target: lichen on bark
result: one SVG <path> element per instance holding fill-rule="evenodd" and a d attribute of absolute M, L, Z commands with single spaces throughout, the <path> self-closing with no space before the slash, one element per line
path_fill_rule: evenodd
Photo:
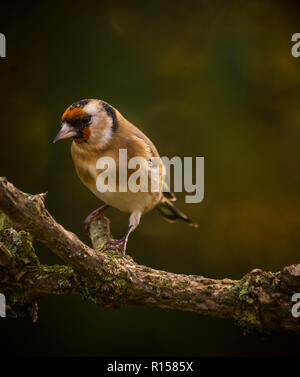
<path fill-rule="evenodd" d="M 54 220 L 45 207 L 45 194 L 29 195 L 20 191 L 4 178 L 0 178 L 0 218 L 0 291 L 7 295 L 8 315 L 21 316 L 29 314 L 33 320 L 37 320 L 38 301 L 45 295 L 76 294 L 96 304 L 108 307 L 119 307 L 124 304 L 132 304 L 160 308 L 166 310 L 176 310 L 232 320 L 243 329 L 245 333 L 254 331 L 265 334 L 276 332 L 300 335 L 300 321 L 291 314 L 292 303 L 291 298 L 294 292 L 300 292 L 300 264 L 286 267 L 276 273 L 254 269 L 239 280 L 206 278 L 202 276 L 186 275 L 157 270 L 138 264 L 128 255 L 124 256 L 117 252 L 110 250 L 102 252 L 102 247 L 111 237 L 108 219 L 104 216 L 92 222 L 89 230 L 93 248 L 82 243 L 75 234 L 66 230 Z M 46 266 L 41 264 L 35 251 L 33 236 L 43 243 L 63 261 L 63 265 Z"/>

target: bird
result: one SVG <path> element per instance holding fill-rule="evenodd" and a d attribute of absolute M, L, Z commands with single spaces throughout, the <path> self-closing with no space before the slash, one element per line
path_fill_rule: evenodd
<path fill-rule="evenodd" d="M 85 99 L 74 102 L 64 112 L 61 119 L 61 128 L 53 142 L 64 139 L 72 138 L 71 153 L 76 172 L 82 183 L 105 204 L 92 212 L 85 220 L 85 228 L 88 233 L 90 223 L 102 215 L 104 210 L 111 207 L 130 214 L 128 229 L 125 235 L 120 239 L 112 239 L 107 242 L 102 250 L 118 250 L 125 255 L 129 236 L 138 226 L 142 215 L 155 208 L 162 214 L 167 221 L 173 222 L 179 219 L 193 227 L 199 226 L 172 203 L 176 200 L 175 196 L 167 187 L 165 169 L 157 149 L 148 137 L 139 129 L 131 123 L 115 108 L 103 100 L 95 99 Z M 142 157 L 147 163 L 147 170 L 144 166 L 144 172 L 149 178 L 153 169 L 152 162 L 156 157 L 159 166 L 154 176 L 158 178 L 158 190 L 153 190 L 133 192 L 129 190 L 122 190 L 117 177 L 116 190 L 109 190 L 105 192 L 100 192 L 97 186 L 97 175 L 105 170 L 97 169 L 97 161 L 103 157 L 112 157 L 116 163 L 117 173 L 122 163 L 127 163 L 132 157 Z M 125 149 L 127 153 L 127 161 L 120 161 L 119 152 Z M 136 169 L 127 169 L 128 181 Z"/>

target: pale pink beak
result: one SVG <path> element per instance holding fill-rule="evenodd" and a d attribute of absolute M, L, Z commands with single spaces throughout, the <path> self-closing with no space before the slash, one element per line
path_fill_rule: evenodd
<path fill-rule="evenodd" d="M 53 141 L 53 143 L 55 143 L 59 140 L 70 138 L 74 136 L 76 136 L 77 133 L 74 127 L 70 126 L 68 123 L 64 122 L 61 129 Z"/>

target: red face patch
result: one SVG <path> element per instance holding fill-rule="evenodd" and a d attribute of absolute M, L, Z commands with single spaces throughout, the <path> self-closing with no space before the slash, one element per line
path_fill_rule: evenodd
<path fill-rule="evenodd" d="M 83 118 L 86 114 L 86 113 L 83 109 L 78 107 L 74 108 L 69 107 L 64 113 L 62 116 L 62 120 L 63 122 L 66 121 L 72 123 L 72 122 L 76 122 L 76 120 Z"/>
<path fill-rule="evenodd" d="M 83 129 L 82 133 L 83 137 L 85 140 L 89 140 L 89 139 L 91 135 L 91 131 L 90 127 L 87 127 Z"/>

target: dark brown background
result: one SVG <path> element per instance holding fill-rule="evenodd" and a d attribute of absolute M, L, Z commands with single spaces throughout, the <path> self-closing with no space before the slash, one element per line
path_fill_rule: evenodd
<path fill-rule="evenodd" d="M 298 6 L 294 2 L 250 1 L 91 1 L 77 2 L 53 2 L 48 6 L 29 2 L 1 4 L 0 31 L 7 36 L 7 59 L 0 59 L 0 123 L 1 127 L 0 172 L 24 191 L 35 193 L 49 191 L 47 206 L 59 222 L 88 242 L 83 230 L 83 221 L 86 215 L 101 203 L 77 180 L 70 156 L 69 141 L 53 145 L 52 141 L 60 126 L 60 115 L 70 103 L 83 98 L 101 98 L 112 104 L 151 138 L 163 156 L 205 156 L 205 200 L 197 205 L 184 205 L 184 195 L 178 195 L 180 206 L 201 224 L 196 231 L 181 223 L 169 225 L 155 211 L 145 216 L 129 242 L 128 251 L 139 263 L 170 271 L 216 277 L 238 278 L 255 267 L 277 271 L 283 266 L 299 262 L 300 188 L 299 164 L 300 112 L 300 60 L 291 56 L 291 35 L 300 31 Z M 1 354 L 44 355 L 229 355 L 297 354 L 299 348 L 295 339 L 262 340 L 252 336 L 244 337 L 231 323 L 184 313 L 173 313 L 128 306 L 118 310 L 105 310 L 74 297 L 51 297 L 41 300 L 40 319 L 35 325 L 28 320 L 0 319 Z M 127 226 L 127 215 L 110 209 L 113 233 L 121 237 Z M 47 263 L 61 263 L 46 249 L 37 243 L 41 261 Z"/>

